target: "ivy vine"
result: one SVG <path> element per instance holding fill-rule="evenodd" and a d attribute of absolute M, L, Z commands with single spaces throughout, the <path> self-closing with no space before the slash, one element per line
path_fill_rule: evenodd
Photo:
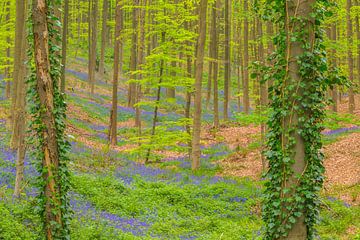
<path fill-rule="evenodd" d="M 263 219 L 265 223 L 265 239 L 270 240 L 286 237 L 291 229 L 298 220 L 303 218 L 307 229 L 307 239 L 313 239 L 316 234 L 315 225 L 318 219 L 319 207 L 319 198 L 318 193 L 322 186 L 324 172 L 321 135 L 325 115 L 326 99 L 325 94 L 327 89 L 340 81 L 338 77 L 330 77 L 323 38 L 323 31 L 321 25 L 324 19 L 332 14 L 328 10 L 332 4 L 327 0 L 318 0 L 314 2 L 310 16 L 314 21 L 297 16 L 289 17 L 286 11 L 289 1 L 277 0 L 267 0 L 267 18 L 278 24 L 280 30 L 273 40 L 277 47 L 276 52 L 271 55 L 271 59 L 274 63 L 274 67 L 268 68 L 264 78 L 273 80 L 273 84 L 269 89 L 269 96 L 271 103 L 271 112 L 268 123 L 269 131 L 267 135 L 267 149 L 265 154 L 269 162 L 269 171 L 265 174 L 267 178 L 263 209 Z M 305 164 L 303 172 L 299 174 L 294 173 L 296 136 L 298 135 L 303 140 L 305 151 Z M 294 60 L 289 59 L 289 46 L 294 43 L 300 43 L 303 53 Z M 297 61 L 299 80 L 290 78 L 289 61 Z M 315 34 L 314 42 L 309 43 L 310 30 Z M 294 26 L 290 31 L 289 25 Z M 311 24 L 310 29 L 306 27 Z"/>
<path fill-rule="evenodd" d="M 55 15 L 55 9 L 61 5 L 61 0 L 46 0 L 48 21 L 47 22 L 49 37 L 49 43 L 50 76 L 53 81 L 54 103 L 54 110 L 56 134 L 59 159 L 59 167 L 55 170 L 54 175 L 56 187 L 59 191 L 56 196 L 57 202 L 51 202 L 52 211 L 49 213 L 45 213 L 45 204 L 48 200 L 43 190 L 49 179 L 44 179 L 43 174 L 49 170 L 43 164 L 44 153 L 42 147 L 44 141 L 43 134 L 44 125 L 41 119 L 41 112 L 45 108 L 41 105 L 39 95 L 37 91 L 37 81 L 34 57 L 34 43 L 33 24 L 31 14 L 28 18 L 27 24 L 28 34 L 28 42 L 29 46 L 27 54 L 29 59 L 28 64 L 31 71 L 27 81 L 27 93 L 28 111 L 31 115 L 29 126 L 30 131 L 28 141 L 29 146 L 32 146 L 31 154 L 35 167 L 39 174 L 37 178 L 36 185 L 39 191 L 37 198 L 35 210 L 40 216 L 44 224 L 43 227 L 45 229 L 50 227 L 53 239 L 70 239 L 70 233 L 69 228 L 71 217 L 71 213 L 68 194 L 70 187 L 70 174 L 68 168 L 69 159 L 67 155 L 71 146 L 65 136 L 66 103 L 64 94 L 59 90 L 59 83 L 61 75 L 61 58 L 60 54 L 61 47 L 57 45 L 61 42 L 61 35 L 59 31 L 61 28 L 61 22 Z M 56 215 L 60 210 L 61 214 L 61 224 L 54 222 L 47 226 L 45 224 L 45 214 L 51 214 Z"/>

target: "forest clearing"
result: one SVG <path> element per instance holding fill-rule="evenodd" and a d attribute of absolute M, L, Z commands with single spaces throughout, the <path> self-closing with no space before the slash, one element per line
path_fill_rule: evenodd
<path fill-rule="evenodd" d="M 89 240 L 100 239 L 239 240 L 243 239 L 292 240 L 322 239 L 327 240 L 360 240 L 360 6 L 358 0 L 192 0 L 0 0 L 0 240 L 61 239 Z"/>

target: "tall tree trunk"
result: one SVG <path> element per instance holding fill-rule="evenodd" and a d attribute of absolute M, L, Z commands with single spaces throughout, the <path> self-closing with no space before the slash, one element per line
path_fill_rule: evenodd
<path fill-rule="evenodd" d="M 122 26 L 122 7 L 120 4 L 120 0 L 116 0 L 115 26 L 115 32 L 114 55 L 114 66 L 113 81 L 112 104 L 112 108 L 110 116 L 110 144 L 116 147 L 117 143 L 117 102 L 118 80 L 119 76 L 120 44 L 120 34 Z"/>
<path fill-rule="evenodd" d="M 145 28 L 146 8 L 147 0 L 140 0 L 140 4 L 141 8 L 139 9 L 138 22 L 138 41 L 137 48 L 138 46 L 137 53 L 137 68 L 138 70 L 142 70 L 142 66 L 144 62 L 145 40 Z M 141 82 L 140 82 L 143 78 L 142 74 L 138 74 L 138 78 L 139 82 L 137 83 L 136 96 L 136 103 L 137 103 L 141 102 L 142 92 Z M 139 106 L 137 106 L 136 109 L 136 125 L 138 129 L 138 135 L 140 138 L 142 130 L 141 121 L 141 110 Z"/>
<path fill-rule="evenodd" d="M 137 69 L 137 51 L 138 49 L 137 45 L 137 41 L 138 15 L 138 11 L 137 7 L 139 6 L 139 0 L 133 0 L 134 7 L 132 11 L 132 43 L 130 61 L 130 71 L 134 73 Z M 136 90 L 137 90 L 135 82 L 130 82 L 129 84 L 128 99 L 128 107 L 130 107 L 134 108 L 134 104 L 136 103 Z M 131 72 L 131 77 L 130 75 L 131 80 L 135 80 L 136 78 L 136 74 L 132 73 Z"/>
<path fill-rule="evenodd" d="M 59 206 L 59 201 L 58 197 L 60 193 L 58 178 L 59 160 L 59 152 L 57 140 L 57 134 L 55 122 L 54 103 L 54 83 L 50 73 L 49 43 L 48 20 L 48 12 L 46 0 L 34 0 L 33 3 L 32 15 L 34 39 L 34 49 L 36 73 L 36 82 L 40 103 L 43 109 L 40 114 L 41 123 L 44 127 L 42 131 L 42 136 L 45 141 L 42 141 L 43 159 L 43 168 L 47 170 L 42 173 L 45 183 L 44 193 L 45 197 L 45 211 L 44 215 L 45 225 L 46 239 L 51 240 L 58 234 L 54 232 L 54 223 L 58 224 L 59 228 L 57 231 L 61 231 L 61 226 L 63 226 L 61 212 L 59 209 L 54 209 L 55 206 Z"/>
<path fill-rule="evenodd" d="M 309 43 L 312 50 L 315 40 L 314 25 L 315 19 L 311 18 L 312 8 L 316 0 L 290 0 L 286 5 L 287 16 L 285 25 L 287 37 L 287 51 L 286 55 L 288 74 L 288 79 L 286 85 L 292 84 L 293 85 L 302 82 L 307 85 L 302 78 L 300 72 L 300 64 L 296 61 L 292 61 L 292 59 L 296 59 L 307 51 L 302 47 L 304 42 Z M 294 131 L 290 134 L 290 138 L 293 138 L 295 142 L 293 145 L 292 152 L 290 158 L 295 160 L 292 166 L 291 166 L 293 173 L 286 181 L 284 185 L 289 187 L 298 183 L 298 176 L 302 174 L 305 170 L 306 164 L 305 140 L 298 131 Z M 305 221 L 305 212 L 302 212 L 301 216 L 297 218 L 295 222 L 289 230 L 287 237 L 282 237 L 279 239 L 290 239 L 303 240 L 307 239 L 307 227 Z M 297 129 L 302 126 L 299 126 L 299 116 L 297 111 L 294 111 L 292 115 L 288 114 L 283 120 L 282 125 L 286 129 Z M 299 31 L 303 31 L 304 35 L 300 41 L 300 39 L 294 42 L 290 38 Z M 296 16 L 301 19 L 307 24 L 303 26 L 299 19 L 292 27 L 287 24 Z M 289 93 L 289 96 L 298 95 L 303 96 L 304 94 L 303 90 L 294 89 Z M 284 132 L 282 135 L 282 144 L 285 145 L 289 143 L 289 137 Z M 302 103 L 293 99 L 294 103 L 300 108 Z M 289 210 L 285 206 L 283 210 L 287 216 L 291 210 Z M 292 190 L 290 193 L 282 193 L 285 194 L 292 194 Z"/>
<path fill-rule="evenodd" d="M 97 37 L 97 20 L 98 4 L 98 0 L 92 0 L 91 12 L 93 13 L 89 17 L 91 25 L 90 53 L 89 58 L 89 81 L 91 90 L 91 94 L 94 94 L 95 80 L 96 64 L 96 60 Z"/>
<path fill-rule="evenodd" d="M 219 0 L 215 0 L 212 7 L 212 11 L 211 30 L 211 36 L 210 40 L 212 43 L 211 52 L 212 50 L 212 56 L 214 59 L 212 66 L 213 68 L 213 74 L 214 94 L 213 92 L 214 98 L 214 126 L 217 130 L 219 127 L 219 108 L 218 103 L 219 105 L 218 98 L 218 46 L 218 34 L 217 27 L 218 11 L 217 9 L 219 4 Z"/>
<path fill-rule="evenodd" d="M 68 28 L 68 24 L 69 6 L 69 0 L 64 0 L 64 12 L 63 27 L 62 46 L 62 56 L 61 79 L 61 92 L 64 93 L 65 93 L 65 73 L 67 54 L 67 42 Z"/>
<path fill-rule="evenodd" d="M 243 92 L 244 112 L 249 115 L 250 109 L 249 88 L 249 74 L 248 70 L 249 62 L 249 25 L 247 17 L 245 15 L 244 22 L 244 65 L 244 75 L 243 88 Z M 244 12 L 247 13 L 248 9 L 248 0 L 244 0 Z"/>
<path fill-rule="evenodd" d="M 194 114 L 193 128 L 192 149 L 192 169 L 195 170 L 200 167 L 200 158 L 201 154 L 200 145 L 201 123 L 201 114 L 202 82 L 203 72 L 204 52 L 206 36 L 206 29 L 207 7 L 207 0 L 201 0 L 199 8 L 199 35 L 197 43 L 196 57 L 195 80 L 195 96 L 194 105 L 195 109 Z"/>
<path fill-rule="evenodd" d="M 349 113 L 353 113 L 355 109 L 354 88 L 353 90 L 354 78 L 354 64 L 352 51 L 353 37 L 353 33 L 352 22 L 350 14 L 352 5 L 352 1 L 351 0 L 347 0 L 346 8 L 347 12 L 347 31 L 348 51 L 348 58 L 349 76 L 349 80 L 351 83 L 351 85 L 349 89 Z"/>
<path fill-rule="evenodd" d="M 105 70 L 105 51 L 107 39 L 107 25 L 108 13 L 109 7 L 108 0 L 103 0 L 102 22 L 101 44 L 101 49 L 99 65 L 99 75 L 101 79 L 103 78 Z M 116 43 L 116 38 L 115 41 Z"/>
<path fill-rule="evenodd" d="M 231 0 L 225 0 L 225 46 L 224 53 L 225 51 L 224 72 L 225 75 L 224 78 L 224 120 L 227 120 L 228 118 L 229 113 L 228 112 L 229 108 L 230 92 L 231 70 L 230 65 L 230 53 L 231 25 Z"/>
<path fill-rule="evenodd" d="M 25 86 L 26 68 L 25 64 L 26 54 L 26 48 L 25 17 L 27 10 L 27 1 L 22 0 L 16 2 L 16 29 L 15 50 L 14 73 L 14 85 L 12 102 L 13 100 L 13 121 L 12 130 L 11 147 L 17 150 L 16 170 L 16 174 L 14 192 L 14 196 L 19 197 L 21 192 L 24 175 L 25 142 L 25 113 L 26 115 L 25 104 L 26 100 L 25 93 Z"/>

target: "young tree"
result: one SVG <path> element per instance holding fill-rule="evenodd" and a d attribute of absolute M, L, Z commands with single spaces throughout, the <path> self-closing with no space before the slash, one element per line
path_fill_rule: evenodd
<path fill-rule="evenodd" d="M 192 169 L 195 170 L 200 167 L 200 158 L 201 154 L 200 145 L 201 121 L 201 110 L 202 86 L 203 68 L 204 58 L 204 54 L 206 35 L 206 27 L 207 5 L 208 0 L 201 0 L 199 8 L 199 34 L 197 44 L 195 66 L 195 97 L 194 104 L 195 108 L 194 113 L 193 127 L 192 148 Z"/>

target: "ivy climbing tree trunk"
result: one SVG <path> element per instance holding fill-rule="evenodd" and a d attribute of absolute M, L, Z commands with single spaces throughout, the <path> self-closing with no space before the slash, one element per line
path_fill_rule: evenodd
<path fill-rule="evenodd" d="M 208 0 L 201 0 L 199 8 L 199 35 L 197 43 L 196 55 L 195 68 L 195 93 L 194 108 L 195 106 L 194 115 L 193 126 L 192 149 L 192 169 L 195 170 L 200 167 L 200 158 L 201 154 L 200 145 L 201 121 L 201 112 L 202 86 L 203 68 L 204 58 L 204 54 L 206 35 L 206 27 L 207 5 Z"/>
<path fill-rule="evenodd" d="M 322 4 L 329 6 L 329 1 L 321 1 L 321 5 L 315 0 L 290 0 L 288 1 L 274 1 L 270 7 L 276 12 L 272 20 L 278 22 L 280 28 L 277 37 L 277 51 L 273 67 L 269 71 L 274 82 L 274 91 L 270 94 L 271 98 L 272 111 L 268 122 L 269 130 L 266 155 L 269 162 L 268 180 L 265 192 L 265 204 L 263 210 L 263 218 L 266 225 L 265 240 L 284 239 L 302 240 L 313 239 L 315 235 L 315 226 L 319 209 L 319 203 L 318 192 L 321 188 L 323 181 L 322 175 L 324 171 L 323 162 L 321 134 L 323 127 L 322 122 L 325 116 L 325 93 L 331 84 L 326 78 L 327 62 L 322 60 L 326 57 L 323 44 L 321 27 L 326 11 Z"/>
<path fill-rule="evenodd" d="M 69 145 L 63 138 L 65 126 L 64 121 L 66 107 L 58 86 L 61 75 L 61 70 L 59 56 L 55 48 L 50 47 L 57 43 L 57 39 L 62 39 L 54 30 L 54 26 L 48 22 L 57 18 L 53 15 L 57 7 L 52 1 L 40 0 L 33 0 L 32 11 L 32 20 L 33 42 L 29 44 L 33 47 L 33 54 L 35 66 L 34 73 L 30 76 L 29 85 L 29 98 L 32 103 L 36 105 L 31 107 L 32 118 L 31 127 L 37 135 L 36 140 L 32 140 L 38 147 L 34 153 L 38 161 L 39 171 L 42 179 L 39 183 L 39 187 L 41 191 L 37 201 L 41 206 L 40 212 L 44 225 L 45 236 L 47 240 L 58 239 L 69 239 L 68 224 L 68 206 L 67 193 L 69 186 L 67 179 L 68 174 L 66 164 L 65 154 Z"/>

